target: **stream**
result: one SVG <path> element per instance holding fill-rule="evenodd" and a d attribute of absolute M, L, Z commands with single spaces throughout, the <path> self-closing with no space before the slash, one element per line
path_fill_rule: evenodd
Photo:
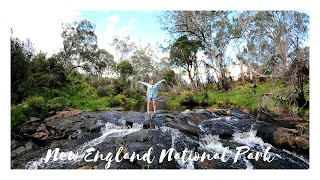
<path fill-rule="evenodd" d="M 191 109 L 179 108 L 172 109 L 159 101 L 158 106 L 158 115 L 153 119 L 149 119 L 145 112 L 145 104 L 139 104 L 123 111 L 82 112 L 76 115 L 50 118 L 27 124 L 21 126 L 20 131 L 15 137 L 15 143 L 21 144 L 11 149 L 15 154 L 11 159 L 11 169 L 18 169 L 309 169 L 308 157 L 283 148 L 274 147 L 267 139 L 262 139 L 270 133 L 266 129 L 276 126 L 272 123 L 257 120 L 255 116 L 246 114 L 232 109 L 230 115 L 224 115 L 208 111 L 204 109 Z M 109 153 L 115 154 L 123 146 L 123 154 L 128 153 L 145 154 L 152 146 L 152 154 L 155 158 L 151 163 L 141 160 L 135 160 L 131 161 L 127 159 L 117 162 L 109 160 L 110 164 L 105 160 L 99 160 L 95 162 L 84 161 L 84 157 L 88 154 L 88 149 L 92 148 L 92 154 L 86 157 L 93 157 L 99 153 L 105 156 Z M 59 160 L 53 161 L 52 157 L 47 163 L 45 161 L 48 149 L 53 150 L 59 148 L 57 155 L 68 154 L 74 158 L 67 160 Z M 176 153 L 181 155 L 183 151 L 186 157 L 172 156 L 171 160 L 164 158 L 162 162 L 158 161 L 163 150 L 171 149 Z M 27 145 L 22 146 L 26 142 L 32 145 L 32 149 L 19 154 L 17 150 L 23 146 L 27 150 Z M 220 157 L 216 159 L 209 160 L 205 158 L 201 161 L 194 158 L 204 154 L 213 157 Z M 274 159 L 270 162 L 262 160 L 266 151 Z M 238 147 L 248 147 L 248 152 L 238 155 Z M 223 153 L 226 157 L 226 163 L 220 159 Z M 36 133 L 44 135 L 39 138 Z M 260 157 L 254 160 L 252 156 Z"/>

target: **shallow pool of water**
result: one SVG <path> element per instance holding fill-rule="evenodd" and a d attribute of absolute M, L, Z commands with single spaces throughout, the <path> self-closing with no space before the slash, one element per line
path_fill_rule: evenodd
<path fill-rule="evenodd" d="M 181 106 L 183 105 L 177 106 L 170 106 L 165 102 L 167 101 L 157 101 L 157 110 L 167 111 L 172 112 L 181 112 L 186 110 L 187 109 L 193 110 L 194 109 L 204 109 L 207 107 L 191 106 Z M 139 102 L 132 106 L 125 106 L 121 108 L 126 111 L 132 111 L 143 112 L 147 111 L 147 102 L 145 101 L 141 102 Z M 154 110 L 151 102 L 150 111 Z"/>

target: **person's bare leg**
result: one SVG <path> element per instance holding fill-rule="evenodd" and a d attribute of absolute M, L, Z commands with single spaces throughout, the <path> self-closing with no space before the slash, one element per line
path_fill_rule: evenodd
<path fill-rule="evenodd" d="M 154 117 L 156 114 L 156 106 L 157 108 L 156 103 L 158 101 L 155 101 L 157 100 L 153 101 L 153 105 L 154 113 Z"/>
<path fill-rule="evenodd" d="M 148 100 L 147 103 L 147 112 L 149 116 L 150 114 L 150 108 L 151 100 Z"/>

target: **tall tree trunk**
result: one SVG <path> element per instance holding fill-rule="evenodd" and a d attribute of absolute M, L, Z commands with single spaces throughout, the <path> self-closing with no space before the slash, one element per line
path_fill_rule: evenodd
<path fill-rule="evenodd" d="M 244 80 L 245 82 L 244 78 L 243 65 L 242 51 L 241 53 L 240 48 L 241 47 L 237 46 L 238 53 L 236 54 L 238 54 L 238 58 L 240 69 L 241 80 L 244 85 Z"/>
<path fill-rule="evenodd" d="M 254 80 L 253 79 L 253 74 L 252 71 L 253 73 L 252 68 L 250 61 L 248 59 L 248 65 L 249 73 L 250 81 Z"/>
<path fill-rule="evenodd" d="M 195 63 L 194 68 L 195 75 L 195 79 L 196 83 L 195 82 L 196 88 L 200 85 L 199 71 L 198 64 L 198 63 Z"/>
<path fill-rule="evenodd" d="M 243 59 L 239 59 L 240 68 L 241 80 L 244 85 L 245 80 L 244 77 L 243 64 Z"/>
<path fill-rule="evenodd" d="M 191 88 L 193 92 L 194 89 L 194 81 L 192 76 L 191 71 L 190 69 L 187 69 L 189 78 L 190 80 Z"/>
<path fill-rule="evenodd" d="M 249 72 L 250 81 L 252 82 L 253 80 L 252 66 L 250 61 L 248 58 L 247 61 Z M 248 55 L 250 52 L 248 46 L 248 41 L 249 43 L 248 38 L 248 37 L 246 33 L 244 33 L 247 45 L 246 44 L 246 48 Z"/>
<path fill-rule="evenodd" d="M 229 84 L 228 84 L 226 76 L 224 67 L 223 66 L 222 62 L 219 56 L 217 58 L 216 56 L 216 61 L 218 66 L 220 70 L 221 80 L 221 84 L 223 88 L 225 91 L 229 90 Z"/>

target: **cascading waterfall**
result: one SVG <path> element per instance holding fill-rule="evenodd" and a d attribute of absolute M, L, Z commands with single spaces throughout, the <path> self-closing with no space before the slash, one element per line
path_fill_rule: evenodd
<path fill-rule="evenodd" d="M 77 148 L 73 151 L 67 153 L 71 153 L 73 152 L 78 153 L 76 159 L 71 161 L 50 161 L 46 163 L 45 162 L 45 157 L 42 157 L 36 160 L 28 162 L 26 165 L 26 169 L 42 169 L 46 167 L 53 167 L 61 165 L 72 164 L 81 161 L 85 154 L 86 149 L 91 148 L 89 147 L 94 147 L 99 144 L 103 142 L 109 137 L 115 137 L 124 136 L 131 133 L 138 131 L 141 129 L 142 125 L 136 125 L 132 127 L 134 128 L 128 128 L 124 126 L 117 126 L 111 123 L 106 123 L 104 128 L 101 129 L 101 131 L 102 135 L 97 138 L 94 139 L 83 144 Z M 68 152 L 63 152 L 66 153 Z"/>
<path fill-rule="evenodd" d="M 200 143 L 200 148 L 201 148 L 208 151 L 213 152 L 219 153 L 221 154 L 225 151 L 226 147 L 220 142 L 221 140 L 218 135 L 210 135 L 210 134 L 202 137 Z M 246 163 L 246 169 L 253 169 L 253 165 L 251 164 L 249 160 L 242 156 L 242 160 Z M 233 150 L 229 149 L 226 154 L 226 157 L 235 157 L 236 152 Z"/>
<path fill-rule="evenodd" d="M 175 152 L 178 153 L 176 150 L 176 144 L 179 138 L 181 138 L 182 135 L 180 131 L 176 129 L 168 127 L 161 126 L 160 129 L 165 132 L 170 131 L 171 135 L 171 148 L 175 149 Z M 179 157 L 174 156 L 176 157 L 174 157 L 175 160 L 179 165 L 181 169 L 194 169 L 194 163 L 193 161 L 188 159 L 186 162 L 182 162 L 184 161 Z M 193 154 L 193 150 L 186 150 L 187 157 L 188 156 Z M 187 139 L 191 141 L 191 139 L 187 138 L 185 139 Z"/>
<path fill-rule="evenodd" d="M 256 121 L 250 121 L 230 116 L 225 116 L 219 117 L 215 116 L 214 118 L 208 119 L 196 124 L 191 121 L 187 120 L 186 124 L 194 129 L 198 129 L 198 131 L 203 131 L 196 136 L 191 135 L 178 128 L 174 128 L 163 125 L 160 125 L 155 131 L 159 130 L 165 132 L 165 135 L 171 136 L 171 143 L 168 136 L 164 141 L 170 141 L 165 143 L 166 147 L 171 145 L 171 148 L 175 149 L 175 153 L 181 153 L 183 152 L 176 152 L 188 148 L 186 151 L 187 157 L 193 157 L 194 155 L 199 149 L 205 152 L 217 153 L 221 154 L 230 146 L 226 154 L 226 158 L 230 158 L 226 164 L 221 164 L 218 159 L 216 164 L 210 164 L 216 168 L 244 168 L 248 169 L 265 168 L 263 163 L 252 160 L 243 155 L 239 156 L 238 163 L 234 165 L 232 162 L 237 152 L 235 147 L 242 146 L 246 146 L 250 147 L 250 152 L 264 152 L 269 147 L 273 148 L 269 153 L 277 159 L 276 162 L 270 163 L 271 165 L 267 167 L 278 168 L 278 165 L 283 165 L 279 168 L 308 168 L 308 161 L 292 152 L 281 149 L 278 149 L 265 142 L 259 137 L 257 137 Z M 105 126 L 101 128 L 101 136 L 86 142 L 73 149 L 69 152 L 59 152 L 62 153 L 67 153 L 74 152 L 76 157 L 74 160 L 68 161 L 50 161 L 45 164 L 45 156 L 28 162 L 25 166 L 26 169 L 64 169 L 77 167 L 76 163 L 81 162 L 88 148 L 95 147 L 104 142 L 109 142 L 111 137 L 123 137 L 134 132 L 140 131 L 143 127 L 142 121 L 133 121 L 130 128 L 126 122 L 128 118 L 124 118 L 120 117 L 115 119 L 112 123 L 108 122 L 104 124 L 102 120 L 97 120 L 95 124 L 101 124 Z M 185 162 L 180 156 L 174 156 L 175 162 L 179 165 L 181 169 L 188 169 L 203 168 L 199 164 L 190 158 Z M 222 128 L 226 127 L 226 131 L 228 131 L 228 135 L 226 139 L 222 138 L 226 136 L 213 135 L 218 133 L 212 133 L 212 128 L 217 128 L 215 127 Z M 78 130 L 74 133 L 72 138 L 79 137 L 84 133 Z M 218 124 L 222 126 L 209 126 L 207 125 Z M 182 113 L 182 114 L 191 112 L 190 111 L 186 111 Z M 193 149 L 188 149 L 191 147 L 196 147 Z M 144 143 L 139 141 L 137 144 Z M 163 134 L 159 133 L 161 138 Z M 152 131 L 155 129 L 149 129 Z M 150 145 L 148 141 L 148 146 Z"/>

